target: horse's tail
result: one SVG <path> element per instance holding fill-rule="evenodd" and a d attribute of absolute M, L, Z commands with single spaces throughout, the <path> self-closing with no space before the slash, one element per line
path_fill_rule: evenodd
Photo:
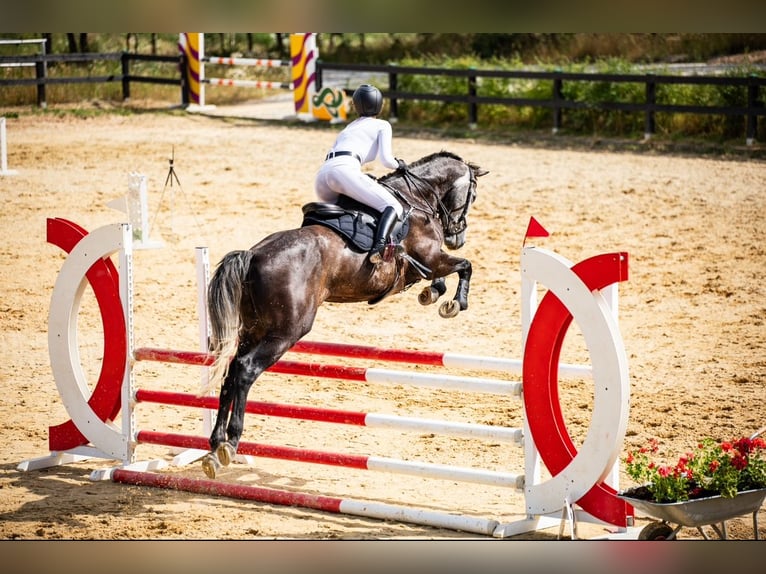
<path fill-rule="evenodd" d="M 209 351 L 215 358 L 209 370 L 209 388 L 215 388 L 221 385 L 228 371 L 229 365 L 236 352 L 241 321 L 240 306 L 244 281 L 252 256 L 252 251 L 237 250 L 228 253 L 219 263 L 207 289 L 208 314 L 211 328 L 209 343 Z"/>

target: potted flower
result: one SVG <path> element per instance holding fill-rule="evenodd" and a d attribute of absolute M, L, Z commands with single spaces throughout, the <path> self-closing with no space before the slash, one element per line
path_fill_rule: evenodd
<path fill-rule="evenodd" d="M 647 446 L 628 453 L 624 460 L 626 473 L 640 485 L 624 492 L 625 496 L 661 503 L 673 503 L 714 496 L 733 499 L 739 492 L 766 488 L 766 439 L 755 436 L 719 442 L 709 438 L 701 440 L 694 449 L 680 456 L 674 464 L 663 464 L 651 458 L 658 452 L 659 442 L 651 438 Z"/>
<path fill-rule="evenodd" d="M 695 527 L 701 531 L 701 526 L 710 525 L 725 539 L 725 520 L 748 513 L 753 513 L 755 535 L 757 540 L 757 524 L 754 516 L 766 497 L 766 440 L 757 436 L 766 430 L 766 426 L 754 435 L 729 441 L 718 441 L 708 438 L 701 440 L 694 449 L 680 456 L 674 464 L 663 464 L 652 459 L 658 451 L 659 442 L 652 438 L 646 446 L 628 453 L 624 460 L 626 473 L 639 484 L 624 491 L 618 495 L 636 508 L 663 521 L 649 524 L 640 532 L 639 539 L 649 540 L 672 539 L 682 526 Z M 668 525 L 669 521 L 679 524 L 674 530 Z"/>

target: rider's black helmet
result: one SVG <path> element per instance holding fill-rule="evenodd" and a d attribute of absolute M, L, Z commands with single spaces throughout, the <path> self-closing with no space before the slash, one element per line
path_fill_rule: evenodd
<path fill-rule="evenodd" d="M 375 116 L 379 114 L 382 108 L 383 98 L 379 89 L 369 84 L 362 84 L 354 91 L 353 98 L 354 107 L 357 113 L 361 116 Z"/>

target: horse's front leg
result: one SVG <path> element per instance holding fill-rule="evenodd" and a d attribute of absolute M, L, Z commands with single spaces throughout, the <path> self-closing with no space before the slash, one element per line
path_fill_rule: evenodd
<path fill-rule="evenodd" d="M 452 300 L 442 303 L 439 309 L 439 315 L 444 318 L 451 318 L 457 316 L 460 311 L 465 311 L 468 307 L 468 296 L 472 271 L 472 266 L 470 261 L 463 259 L 456 265 L 453 271 L 458 274 L 458 285 L 454 296 Z"/>

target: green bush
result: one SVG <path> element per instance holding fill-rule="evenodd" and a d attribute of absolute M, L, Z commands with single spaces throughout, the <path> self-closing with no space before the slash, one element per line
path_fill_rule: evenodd
<path fill-rule="evenodd" d="M 598 109 L 598 104 L 643 104 L 646 100 L 646 83 L 642 80 L 633 82 L 583 81 L 566 80 L 562 85 L 562 97 L 567 101 L 580 103 L 580 107 L 563 109 L 561 131 L 565 133 L 622 137 L 641 137 L 645 131 L 645 113 L 641 111 Z M 703 114 L 684 112 L 660 112 L 655 115 L 655 131 L 657 135 L 671 137 L 696 136 L 718 140 L 741 138 L 745 132 L 745 118 L 739 115 Z M 657 84 L 656 99 L 657 104 L 714 107 L 744 107 L 748 103 L 746 86 L 691 84 Z M 554 125 L 552 108 L 543 106 L 512 106 L 501 104 L 478 104 L 477 127 L 483 130 L 528 130 L 551 129 Z M 397 117 L 403 121 L 430 127 L 446 127 L 468 124 L 470 118 L 469 105 L 464 103 L 421 100 L 399 100 Z M 477 77 L 477 96 L 517 98 L 545 101 L 553 98 L 553 81 L 548 79 L 536 80 L 507 78 Z M 417 94 L 464 95 L 469 94 L 467 78 L 458 76 L 401 74 L 398 78 L 398 91 Z M 522 67 L 518 59 L 485 61 L 474 57 L 448 58 L 425 57 L 405 59 L 398 63 L 404 66 L 453 69 L 513 70 Z M 596 62 L 571 64 L 557 69 L 561 72 L 615 74 L 636 74 L 635 67 L 627 61 L 613 59 Z M 744 68 L 728 73 L 732 77 L 745 77 L 755 71 Z"/>
<path fill-rule="evenodd" d="M 565 99 L 585 104 L 589 106 L 581 109 L 569 109 L 564 111 L 563 129 L 568 132 L 577 133 L 631 136 L 644 133 L 644 118 L 641 112 L 617 110 L 600 110 L 589 107 L 592 105 L 609 103 L 638 104 L 645 102 L 645 84 L 641 82 L 632 83 L 596 81 L 592 82 L 568 81 L 563 84 L 562 94 Z M 588 71 L 604 74 L 635 74 L 633 68 L 625 61 L 610 60 L 589 65 L 580 64 L 569 67 L 568 72 L 583 72 Z"/>

